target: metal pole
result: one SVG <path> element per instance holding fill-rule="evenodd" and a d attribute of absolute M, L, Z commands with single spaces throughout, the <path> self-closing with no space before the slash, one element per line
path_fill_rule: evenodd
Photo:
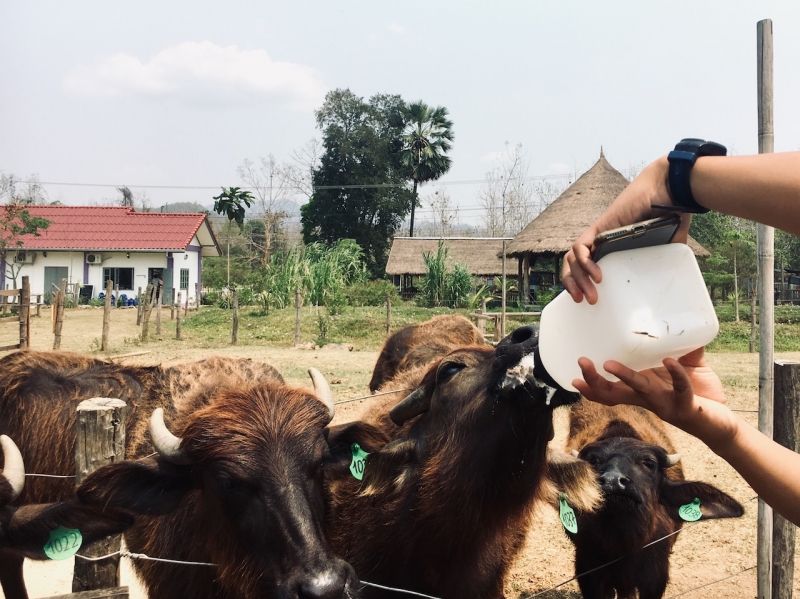
<path fill-rule="evenodd" d="M 774 376 L 773 368 L 774 350 L 774 228 L 759 224 L 757 230 L 759 322 L 759 408 L 758 420 L 759 431 L 772 439 L 773 433 L 773 398 Z M 758 104 L 758 133 L 759 153 L 772 153 L 774 149 L 773 116 L 773 45 L 771 20 L 765 19 L 757 23 L 757 82 Z M 759 499 L 757 542 L 757 562 L 758 568 L 757 599 L 772 599 L 771 587 L 772 579 L 772 538 L 773 518 L 772 509 Z"/>
<path fill-rule="evenodd" d="M 503 239 L 502 246 L 502 279 L 501 308 L 501 312 L 500 333 L 502 339 L 506 334 L 506 257 L 506 241 Z"/>

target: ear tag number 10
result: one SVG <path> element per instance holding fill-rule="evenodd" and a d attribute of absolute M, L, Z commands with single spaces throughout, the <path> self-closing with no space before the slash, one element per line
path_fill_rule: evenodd
<path fill-rule="evenodd" d="M 350 467 L 350 471 L 355 478 L 360 481 L 363 479 L 366 458 L 369 454 L 361 449 L 358 443 L 353 443 L 351 447 L 352 451 L 352 459 Z"/>
<path fill-rule="evenodd" d="M 82 536 L 79 530 L 75 529 L 67 529 L 62 526 L 51 531 L 49 539 L 43 549 L 46 556 L 52 560 L 62 560 L 74 556 L 82 545 Z"/>
<path fill-rule="evenodd" d="M 578 530 L 577 520 L 574 511 L 567 503 L 567 495 L 564 493 L 559 493 L 559 516 L 562 524 L 566 530 L 574 534 L 576 534 Z"/>
<path fill-rule="evenodd" d="M 693 522 L 699 520 L 702 515 L 700 508 L 701 502 L 699 498 L 695 498 L 692 503 L 680 506 L 678 513 L 683 520 L 689 522 Z"/>

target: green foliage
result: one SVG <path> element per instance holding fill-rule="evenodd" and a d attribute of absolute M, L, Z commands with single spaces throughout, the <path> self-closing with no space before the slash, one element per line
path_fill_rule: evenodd
<path fill-rule="evenodd" d="M 317 124 L 322 133 L 323 152 L 319 165 L 312 174 L 315 191 L 309 202 L 300 208 L 304 243 L 322 242 L 329 246 L 344 238 L 353 239 L 362 249 L 367 267 L 373 277 L 382 277 L 392 236 L 410 209 L 412 195 L 405 185 L 410 176 L 401 161 L 402 136 L 405 125 L 405 102 L 397 95 L 375 95 L 367 102 L 348 90 L 337 89 L 328 93 L 323 105 L 316 113 Z"/>
<path fill-rule="evenodd" d="M 0 259 L 5 261 L 8 272 L 3 272 L 2 276 L 13 281 L 13 288 L 17 287 L 16 279 L 21 265 L 15 267 L 13 260 L 8 260 L 8 251 L 22 248 L 24 244 L 22 237 L 26 235 L 41 236 L 41 231 L 46 230 L 51 224 L 49 220 L 31 215 L 24 205 L 16 203 L 11 203 L 0 206 Z"/>
<path fill-rule="evenodd" d="M 235 221 L 241 230 L 244 226 L 245 206 L 249 208 L 254 200 L 250 192 L 236 187 L 223 188 L 221 194 L 212 198 L 215 200 L 214 211 L 219 214 L 226 214 L 229 222 Z"/>
<path fill-rule="evenodd" d="M 448 261 L 449 249 L 440 240 L 436 253 L 427 252 L 423 253 L 426 270 L 421 282 L 421 292 L 417 300 L 420 305 L 431 307 L 445 305 L 455 307 L 468 307 L 475 291 L 475 283 L 466 266 L 458 264 L 453 265 L 452 270 L 448 269 Z"/>
<path fill-rule="evenodd" d="M 400 301 L 400 297 L 396 287 L 391 281 L 385 280 L 375 280 L 352 284 L 343 291 L 344 292 L 350 306 L 381 306 L 385 305 L 386 299 L 386 295 L 390 294 L 390 302 L 394 305 Z"/>

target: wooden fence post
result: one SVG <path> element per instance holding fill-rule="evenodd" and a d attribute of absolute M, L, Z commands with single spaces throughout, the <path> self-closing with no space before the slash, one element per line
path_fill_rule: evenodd
<path fill-rule="evenodd" d="M 390 333 L 391 327 L 391 294 L 387 292 L 386 297 L 386 304 L 387 308 L 386 319 L 386 333 L 387 337 Z"/>
<path fill-rule="evenodd" d="M 296 290 L 295 296 L 296 310 L 296 318 L 294 340 L 294 344 L 295 346 L 299 345 L 300 341 L 301 312 L 302 303 L 301 300 L 301 295 L 299 290 Z"/>
<path fill-rule="evenodd" d="M 195 288 L 196 286 L 196 310 L 198 313 L 200 309 L 201 299 L 201 293 L 200 284 L 196 282 Z"/>
<path fill-rule="evenodd" d="M 137 316 L 136 327 L 141 325 L 143 310 L 143 302 L 142 289 L 139 285 L 137 295 Z"/>
<path fill-rule="evenodd" d="M 237 343 L 239 320 L 238 290 L 234 290 L 232 299 L 233 303 L 233 314 L 232 333 L 232 337 L 231 344 L 235 345 Z"/>
<path fill-rule="evenodd" d="M 185 303 L 184 316 L 188 315 L 189 295 L 188 287 L 187 285 Z"/>
<path fill-rule="evenodd" d="M 479 330 L 482 336 L 484 336 L 486 331 L 486 319 L 482 318 L 479 318 L 477 324 Z M 481 309 L 480 313 L 485 315 L 487 312 L 487 301 L 485 297 L 481 301 Z"/>
<path fill-rule="evenodd" d="M 170 319 L 173 320 L 175 319 L 175 311 L 176 291 L 173 286 L 172 290 L 172 295 L 170 305 Z"/>
<path fill-rule="evenodd" d="M 67 279 L 62 279 L 62 280 L 58 298 L 58 304 L 56 310 L 55 333 L 53 349 L 56 350 L 60 349 L 65 305 L 66 299 Z"/>
<path fill-rule="evenodd" d="M 800 362 L 774 361 L 774 414 L 780 416 L 774 419 L 773 440 L 795 452 L 800 451 Z M 791 599 L 793 590 L 796 526 L 775 512 L 773 521 L 772 542 L 772 598 Z"/>
<path fill-rule="evenodd" d="M 101 343 L 101 351 L 108 351 L 108 341 L 110 324 L 111 302 L 111 298 L 113 286 L 112 280 L 108 279 L 106 282 L 105 298 L 104 303 L 103 323 Z"/>
<path fill-rule="evenodd" d="M 127 404 L 120 399 L 106 398 L 94 398 L 83 401 L 78 405 L 76 423 L 77 442 L 76 447 L 76 485 L 81 483 L 90 473 L 105 465 L 124 460 L 125 446 L 125 421 L 127 413 Z M 95 562 L 89 562 L 76 557 L 72 590 L 75 592 L 119 586 L 119 555 Z M 120 535 L 116 535 L 79 550 L 78 554 L 88 557 L 96 557 L 112 553 L 120 549 Z"/>
<path fill-rule="evenodd" d="M 155 291 L 156 295 L 156 328 L 157 338 L 161 340 L 162 331 L 161 326 L 161 321 L 163 302 L 164 290 L 163 285 L 159 285 Z"/>
<path fill-rule="evenodd" d="M 19 315 L 20 337 L 20 342 L 19 349 L 30 349 L 30 285 L 28 276 L 22 276 L 22 283 L 19 298 Z"/>
<path fill-rule="evenodd" d="M 152 296 L 155 288 L 151 282 L 147 287 L 145 293 L 142 321 L 142 336 L 141 338 L 142 342 L 147 342 L 149 334 L 149 322 L 152 306 Z"/>
<path fill-rule="evenodd" d="M 181 296 L 181 292 L 178 292 L 177 298 L 177 302 L 178 306 L 176 318 L 176 340 L 181 340 L 181 300 L 182 300 Z M 187 294 L 188 297 L 188 291 Z"/>

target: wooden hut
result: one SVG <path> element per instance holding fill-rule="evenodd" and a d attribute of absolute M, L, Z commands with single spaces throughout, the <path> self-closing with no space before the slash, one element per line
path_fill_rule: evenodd
<path fill-rule="evenodd" d="M 552 274 L 552 284 L 560 283 L 561 259 L 570 249 L 574 240 L 598 218 L 630 182 L 607 161 L 601 148 L 600 156 L 597 162 L 579 178 L 506 245 L 506 256 L 517 259 L 517 274 L 522 283 L 521 289 L 529 290 L 528 299 L 532 288 L 536 289 L 536 284 L 531 285 L 532 277 L 536 280 L 549 279 Z M 688 243 L 697 257 L 709 257 L 709 252 L 690 237 Z M 542 271 L 544 261 L 553 263 L 546 265 L 553 270 Z M 534 270 L 538 262 L 539 270 Z"/>
<path fill-rule="evenodd" d="M 509 238 L 425 237 L 396 237 L 393 241 L 385 270 L 386 274 L 391 276 L 403 295 L 408 296 L 414 292 L 413 278 L 423 276 L 426 272 L 423 254 L 428 253 L 435 255 L 441 240 L 447 248 L 450 262 L 463 264 L 474 277 L 481 279 L 483 284 L 493 286 L 497 277 L 501 276 L 503 269 L 502 249 L 504 240 L 509 244 Z"/>

